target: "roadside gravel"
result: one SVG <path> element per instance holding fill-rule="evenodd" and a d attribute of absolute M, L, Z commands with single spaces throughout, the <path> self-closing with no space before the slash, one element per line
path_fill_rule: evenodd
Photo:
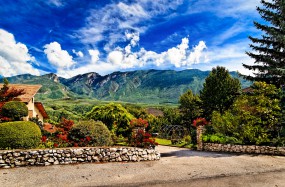
<path fill-rule="evenodd" d="M 155 161 L 132 163 L 114 163 L 98 164 L 64 165 L 57 165 L 45 167 L 31 167 L 8 169 L 0 169 L 0 183 L 2 187 L 19 186 L 242 186 L 285 186 L 285 157 L 277 156 L 255 155 L 242 155 L 192 151 L 187 149 L 163 146 L 156 147 L 161 152 L 162 156 L 161 161 Z"/>

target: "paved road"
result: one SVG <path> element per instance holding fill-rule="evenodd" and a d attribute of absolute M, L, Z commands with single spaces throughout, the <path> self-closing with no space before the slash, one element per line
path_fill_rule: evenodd
<path fill-rule="evenodd" d="M 21 186 L 164 186 L 236 186 L 259 186 L 285 187 L 285 157 L 275 156 L 265 156 L 225 154 L 206 152 L 199 152 L 186 149 L 162 146 L 158 146 L 158 150 L 162 153 L 162 157 L 160 161 L 156 161 L 133 163 L 118 163 L 67 165 L 59 165 L 44 167 L 32 167 L 8 169 L 0 169 L 0 187 Z"/>

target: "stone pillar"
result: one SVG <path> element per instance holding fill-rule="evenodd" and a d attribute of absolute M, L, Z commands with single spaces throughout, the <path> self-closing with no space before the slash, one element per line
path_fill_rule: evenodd
<path fill-rule="evenodd" d="M 199 125 L 198 127 L 197 125 L 197 132 L 196 130 L 197 136 L 197 150 L 202 151 L 203 149 L 203 144 L 202 137 L 204 129 L 204 126 L 203 125 Z"/>

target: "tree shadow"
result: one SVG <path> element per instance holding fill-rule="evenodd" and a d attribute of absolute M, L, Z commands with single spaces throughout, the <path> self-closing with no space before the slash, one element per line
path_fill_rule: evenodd
<path fill-rule="evenodd" d="M 161 157 L 196 157 L 194 156 L 203 157 L 219 158 L 224 157 L 231 157 L 240 155 L 241 154 L 232 153 L 228 153 L 210 152 L 201 151 L 189 150 L 191 149 L 187 150 L 183 149 L 185 150 L 180 150 L 168 152 L 165 152 L 161 153 Z"/>

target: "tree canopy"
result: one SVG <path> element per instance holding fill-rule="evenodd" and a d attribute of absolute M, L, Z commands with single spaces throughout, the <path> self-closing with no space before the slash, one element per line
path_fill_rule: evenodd
<path fill-rule="evenodd" d="M 107 126 L 109 130 L 114 132 L 118 135 L 123 134 L 121 135 L 127 136 L 127 132 L 129 129 L 130 121 L 134 118 L 122 105 L 113 103 L 110 103 L 110 104 L 92 107 L 94 108 L 89 112 L 86 115 L 87 118 L 90 119 L 102 121 Z"/>
<path fill-rule="evenodd" d="M 256 52 L 246 52 L 246 54 L 255 59 L 255 65 L 250 65 L 242 64 L 246 68 L 255 71 L 253 76 L 249 75 L 249 76 L 244 75 L 242 76 L 249 80 L 259 81 L 263 81 L 268 83 L 273 84 L 279 88 L 285 84 L 285 20 L 285 0 L 273 0 L 270 2 L 264 1 L 266 0 L 261 0 L 263 7 L 257 7 L 257 11 L 261 16 L 268 24 L 263 24 L 256 22 L 254 22 L 255 27 L 259 30 L 263 32 L 261 37 L 257 38 L 250 36 L 249 39 L 253 42 L 250 45 L 251 49 Z"/>
<path fill-rule="evenodd" d="M 280 125 L 279 120 L 281 114 L 280 109 L 278 96 L 280 93 L 280 89 L 277 89 L 274 85 L 268 84 L 264 82 L 255 82 L 252 86 L 252 92 L 247 95 L 242 95 L 238 97 L 234 103 L 232 108 L 228 110 L 223 114 L 217 113 L 219 112 L 214 112 L 212 118 L 212 125 L 216 133 L 220 133 L 225 136 L 234 137 L 246 144 L 262 144 L 267 143 L 274 139 L 278 140 L 282 129 L 282 125 Z"/>
<path fill-rule="evenodd" d="M 238 79 L 236 78 L 232 78 L 229 73 L 230 72 L 223 67 L 216 66 L 218 67 L 212 69 L 209 76 L 206 78 L 203 89 L 200 92 L 200 98 L 202 102 L 203 115 L 208 119 L 210 119 L 212 112 L 216 110 L 217 111 L 222 114 L 225 111 L 230 108 L 230 107 L 233 103 L 235 99 L 239 94 L 241 90 L 241 85 Z"/>
<path fill-rule="evenodd" d="M 192 121 L 197 118 L 202 114 L 201 103 L 201 101 L 198 95 L 194 95 L 191 90 L 189 90 L 180 96 L 179 103 L 180 104 L 179 108 L 181 113 L 182 113 L 182 117 L 183 123 L 193 124 L 192 123 Z"/>
<path fill-rule="evenodd" d="M 3 86 L 0 90 L 0 102 L 6 102 L 14 100 L 19 96 L 24 94 L 25 93 L 23 89 L 19 89 L 11 88 L 9 87 L 9 83 L 7 79 L 5 77 L 3 81 L 4 82 Z"/>

